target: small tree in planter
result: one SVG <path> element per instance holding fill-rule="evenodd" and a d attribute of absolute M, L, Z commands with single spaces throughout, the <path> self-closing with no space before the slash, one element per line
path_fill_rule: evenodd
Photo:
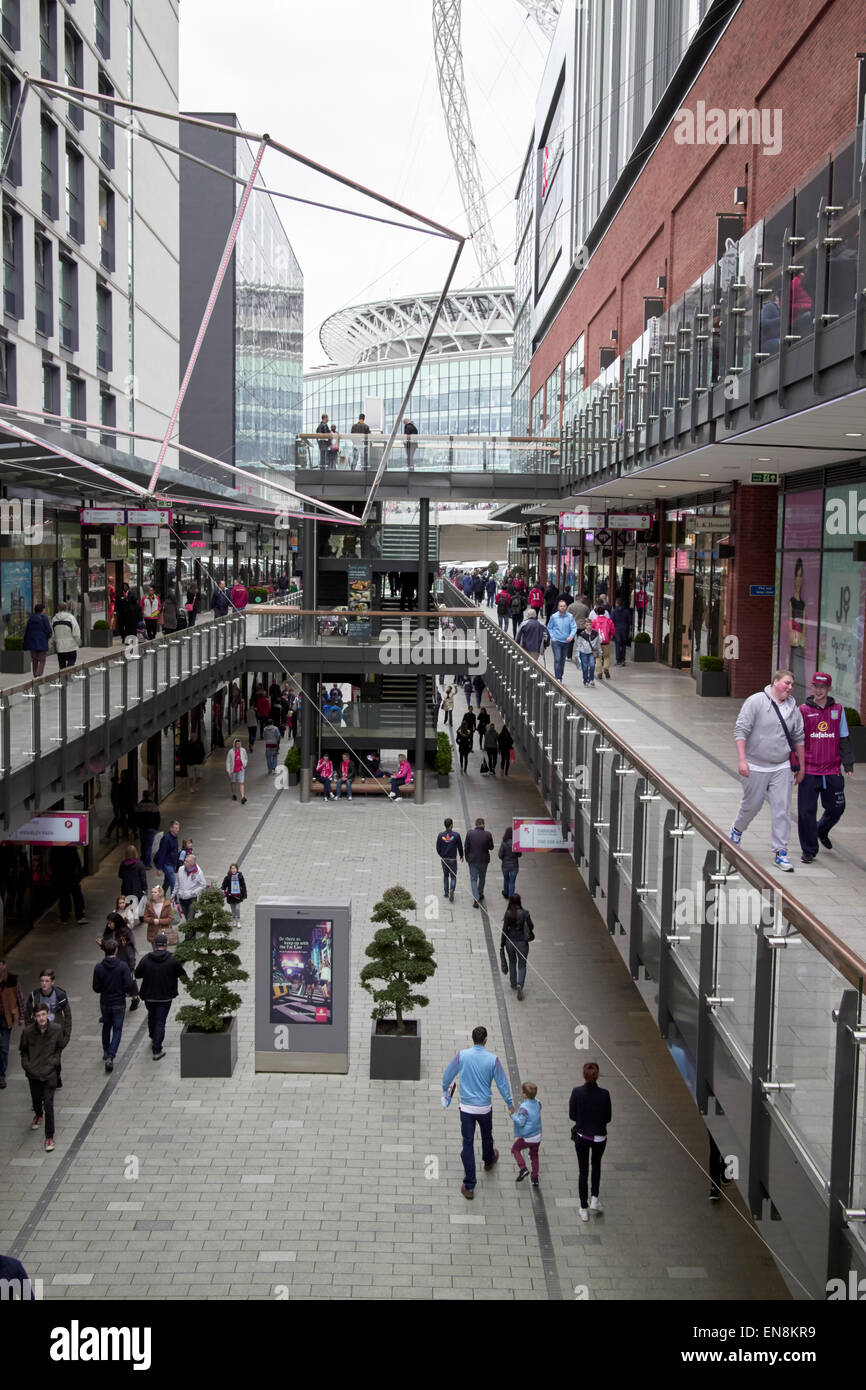
<path fill-rule="evenodd" d="M 727 696 L 728 690 L 723 658 L 710 655 L 701 655 L 699 659 L 699 669 L 696 679 L 696 693 L 700 696 Z"/>
<path fill-rule="evenodd" d="M 371 921 L 385 923 L 365 951 L 371 962 L 361 970 L 361 984 L 373 997 L 370 1075 L 372 1079 L 420 1079 L 421 1021 L 404 1018 L 404 1013 L 413 1007 L 424 1008 L 430 1003 L 426 996 L 413 993 L 413 987 L 423 983 L 437 968 L 434 947 L 420 928 L 411 924 L 403 913 L 416 910 L 416 902 L 403 886 L 395 886 L 386 890 L 371 914 Z M 373 981 L 384 980 L 384 989 L 375 989 Z"/>
<path fill-rule="evenodd" d="M 0 671 L 7 674 L 26 674 L 31 668 L 30 653 L 23 650 L 23 635 L 6 635 L 3 650 L 0 654 Z"/>
<path fill-rule="evenodd" d="M 110 647 L 113 642 L 113 634 L 107 621 L 103 619 L 99 619 L 93 623 L 91 629 L 90 644 L 95 647 Z"/>
<path fill-rule="evenodd" d="M 301 766 L 301 754 L 298 745 L 294 745 L 288 749 L 284 762 L 288 777 L 288 785 L 293 786 L 298 785 Z"/>
<path fill-rule="evenodd" d="M 233 982 L 248 979 L 248 973 L 242 969 L 237 950 L 239 942 L 228 934 L 233 926 L 231 912 L 221 891 L 210 886 L 198 896 L 189 928 L 196 936 L 178 946 L 174 954 L 181 963 L 191 962 L 195 967 L 192 979 L 185 987 L 194 1002 L 178 1009 L 177 1017 L 185 1026 L 181 1039 L 181 1077 L 231 1077 L 237 1058 L 237 1021 L 235 1015 L 241 1004 L 241 997 L 230 988 Z"/>
<path fill-rule="evenodd" d="M 655 660 L 655 652 L 651 637 L 648 632 L 639 632 L 634 635 L 633 640 L 633 659 L 637 662 L 651 662 Z"/>
<path fill-rule="evenodd" d="M 449 784 L 449 777 L 453 764 L 452 746 L 447 735 L 443 730 L 437 733 L 437 748 L 434 761 L 438 780 L 439 788 L 447 788 Z"/>

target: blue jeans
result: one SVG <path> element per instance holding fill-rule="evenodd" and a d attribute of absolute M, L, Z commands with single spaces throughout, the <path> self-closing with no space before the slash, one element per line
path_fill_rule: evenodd
<path fill-rule="evenodd" d="M 580 652 L 578 655 L 583 676 L 583 682 L 585 686 L 590 684 L 594 681 L 595 665 L 595 658 L 593 653 Z"/>
<path fill-rule="evenodd" d="M 470 1190 L 474 1189 L 477 1180 L 474 1147 L 475 1124 L 480 1129 L 482 1141 L 482 1158 L 485 1163 L 492 1163 L 496 1157 L 493 1143 L 492 1110 L 484 1114 L 470 1114 L 460 1109 L 463 1144 L 461 1154 L 465 1176 L 465 1186 Z"/>
<path fill-rule="evenodd" d="M 174 890 L 176 882 L 176 870 L 167 864 L 163 866 L 164 878 L 163 885 L 163 892 L 165 896 L 169 896 Z"/>
<path fill-rule="evenodd" d="M 508 898 L 516 891 L 515 887 L 518 869 L 508 870 L 503 870 L 503 891 Z"/>
<path fill-rule="evenodd" d="M 406 779 L 395 776 L 391 778 L 391 791 L 399 800 L 400 796 L 400 789 Z"/>
<path fill-rule="evenodd" d="M 121 1039 L 126 1010 L 125 1003 L 119 1006 L 102 1009 L 102 1042 L 104 1055 L 113 1061 L 118 1050 Z"/>
<path fill-rule="evenodd" d="M 161 1051 L 165 1033 L 165 1028 L 171 1005 L 171 1001 L 145 1002 L 148 1015 L 148 1030 L 151 1041 L 152 1049 L 155 1054 Z"/>
<path fill-rule="evenodd" d="M 469 871 L 470 881 L 473 898 L 477 901 L 483 898 L 488 864 L 475 864 L 469 863 Z"/>
<path fill-rule="evenodd" d="M 0 1076 L 5 1077 L 7 1070 L 11 1031 L 10 1027 L 6 1023 L 5 1016 L 0 1016 Z"/>
<path fill-rule="evenodd" d="M 457 878 L 457 859 L 453 860 L 442 860 L 443 880 L 444 892 L 446 896 L 455 891 Z"/>
<path fill-rule="evenodd" d="M 156 831 L 154 828 L 142 829 L 140 833 L 141 845 L 141 856 L 143 864 L 147 868 L 151 868 L 152 849 Z"/>
<path fill-rule="evenodd" d="M 323 790 L 323 799 L 329 799 L 331 795 L 331 779 L 322 777 L 321 779 Z"/>
<path fill-rule="evenodd" d="M 266 762 L 268 772 L 275 772 L 279 751 L 278 747 L 270 747 L 266 745 L 265 750 Z"/>
<path fill-rule="evenodd" d="M 568 643 L 559 641 L 551 640 L 551 646 L 553 651 L 554 663 L 554 672 L 556 680 L 562 680 L 567 653 Z"/>
<path fill-rule="evenodd" d="M 352 776 L 347 778 L 338 778 L 337 783 L 337 796 L 339 800 L 342 795 L 342 789 L 345 784 L 347 791 L 347 796 L 351 798 L 352 792 L 352 784 L 353 780 Z"/>

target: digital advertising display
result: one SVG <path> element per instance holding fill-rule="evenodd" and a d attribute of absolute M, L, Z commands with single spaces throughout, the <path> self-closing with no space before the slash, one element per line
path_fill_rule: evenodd
<path fill-rule="evenodd" d="M 263 897 L 257 900 L 255 910 L 255 1043 L 254 1066 L 256 1072 L 297 1072 L 346 1073 L 349 1069 L 349 966 L 351 958 L 351 902 L 346 898 Z"/>
<path fill-rule="evenodd" d="M 329 921 L 277 921 L 271 923 L 271 997 L 270 1018 L 272 1023 L 290 1022 L 298 1024 L 327 1025 L 332 1024 L 332 977 L 333 923 Z"/>

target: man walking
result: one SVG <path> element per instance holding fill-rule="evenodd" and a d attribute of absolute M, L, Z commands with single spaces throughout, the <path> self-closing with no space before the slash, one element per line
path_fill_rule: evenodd
<path fill-rule="evenodd" d="M 469 869 L 470 881 L 473 897 L 473 908 L 478 909 L 483 900 L 487 869 L 490 862 L 490 855 L 495 846 L 492 836 L 485 828 L 484 818 L 477 818 L 474 828 L 467 833 L 465 843 L 465 857 Z"/>
<path fill-rule="evenodd" d="M 567 611 L 567 605 L 564 598 L 560 598 L 557 603 L 557 610 L 548 618 L 547 633 L 552 646 L 554 659 L 554 674 L 557 681 L 562 681 L 569 642 L 573 640 L 578 632 L 575 620 Z"/>
<path fill-rule="evenodd" d="M 229 595 L 226 590 L 226 584 L 225 580 L 221 580 L 213 595 L 211 607 L 215 618 L 221 618 L 226 616 L 231 605 Z"/>
<path fill-rule="evenodd" d="M 404 422 L 404 432 L 408 471 L 412 471 L 414 455 L 418 447 L 417 440 L 418 431 L 417 428 L 411 420 L 407 419 Z"/>
<path fill-rule="evenodd" d="M 147 869 L 152 867 L 152 850 L 155 836 L 159 828 L 161 817 L 152 792 L 145 791 L 140 802 L 136 805 L 133 815 L 133 822 L 140 836 L 141 856 L 143 865 Z"/>
<path fill-rule="evenodd" d="M 268 774 L 270 775 L 275 773 L 281 739 L 280 728 L 270 718 L 266 723 L 263 730 L 263 737 Z"/>
<path fill-rule="evenodd" d="M 163 1045 L 166 1025 L 172 1002 L 178 996 L 177 982 L 179 978 L 188 978 L 183 967 L 167 949 L 167 936 L 159 931 L 154 939 L 152 951 L 140 959 L 135 970 L 135 977 L 141 979 L 141 996 L 144 1000 L 148 1015 L 148 1028 L 154 1060 L 160 1060 L 166 1056 Z"/>
<path fill-rule="evenodd" d="M 360 413 L 357 421 L 351 426 L 352 446 L 351 470 L 355 471 L 362 448 L 363 450 L 363 466 L 366 471 L 368 464 L 369 441 L 367 437 L 371 434 L 370 428 L 367 424 L 364 413 Z"/>
<path fill-rule="evenodd" d="M 317 441 L 320 454 L 319 467 L 324 470 L 328 467 L 328 457 L 330 446 L 332 430 L 327 413 L 322 413 L 319 424 L 316 429 L 317 435 L 321 436 Z"/>
<path fill-rule="evenodd" d="M 24 1003 L 18 977 L 8 970 L 5 960 L 0 959 L 0 1089 L 7 1088 L 6 1075 L 11 1034 L 15 1025 L 22 1027 L 24 1022 Z"/>
<path fill-rule="evenodd" d="M 39 1130 L 44 1112 L 45 1132 L 44 1147 L 46 1152 L 53 1152 L 55 1145 L 54 1097 L 57 1086 L 57 1077 L 62 1051 L 62 1036 L 59 1024 L 49 1022 L 48 1010 L 42 1005 L 35 1010 L 33 1022 L 24 1028 L 20 1044 L 21 1064 L 29 1083 L 34 1113 L 31 1130 Z"/>
<path fill-rule="evenodd" d="M 102 1028 L 103 1057 L 106 1072 L 112 1072 L 121 1037 L 126 1009 L 126 995 L 138 996 L 138 989 L 126 963 L 117 957 L 117 941 L 109 940 L 104 944 L 105 958 L 94 969 L 92 988 L 100 997 Z"/>
<path fill-rule="evenodd" d="M 472 1201 L 477 1180 L 474 1147 L 475 1125 L 480 1129 L 482 1141 L 482 1158 L 485 1171 L 489 1171 L 497 1162 L 499 1155 L 493 1144 L 492 1103 L 492 1084 L 495 1083 L 510 1113 L 515 1111 L 506 1074 L 498 1057 L 486 1049 L 487 1031 L 482 1025 L 472 1030 L 472 1047 L 458 1052 L 446 1068 L 442 1080 L 443 1094 L 447 1093 L 454 1082 L 459 1080 L 462 1142 L 461 1157 L 464 1168 L 464 1180 L 461 1191 L 465 1198 Z"/>
<path fill-rule="evenodd" d="M 626 607 L 621 599 L 616 599 L 612 616 L 616 657 L 616 665 L 621 666 L 626 666 L 626 648 L 631 638 L 632 624 L 631 610 Z"/>
<path fill-rule="evenodd" d="M 538 658 L 542 651 L 546 649 L 551 640 L 547 630 L 540 620 L 537 613 L 532 609 L 529 616 L 516 634 L 516 641 L 526 652 Z"/>
<path fill-rule="evenodd" d="M 162 837 L 153 861 L 154 867 L 162 871 L 164 876 L 163 887 L 163 893 L 170 895 L 175 890 L 176 876 L 180 861 L 179 837 L 180 833 L 179 821 L 175 820 L 170 823 L 168 831 Z"/>
<path fill-rule="evenodd" d="M 49 859 L 52 881 L 58 893 L 58 905 L 61 924 L 69 922 L 70 912 L 74 907 L 77 924 L 82 925 L 86 923 L 85 906 L 80 884 L 84 874 L 80 856 L 76 844 L 56 845 L 51 849 Z"/>
<path fill-rule="evenodd" d="M 845 809 L 844 771 L 848 777 L 853 776 L 853 756 L 844 707 L 834 700 L 831 691 L 832 677 L 824 672 L 816 672 L 812 682 L 812 693 L 799 708 L 804 722 L 804 776 L 798 788 L 798 830 L 803 863 L 811 863 L 817 857 L 819 842 L 827 849 L 833 849 L 828 832 L 840 821 Z M 815 823 L 819 797 L 823 811 L 821 821 Z"/>
<path fill-rule="evenodd" d="M 792 695 L 794 677 L 788 669 L 779 669 L 775 673 L 771 684 L 745 701 L 737 718 L 734 735 L 738 752 L 738 769 L 743 787 L 742 801 L 730 832 L 730 840 L 738 846 L 746 829 L 765 801 L 769 801 L 771 817 L 771 838 L 775 867 L 787 872 L 794 871 L 787 852 L 791 828 L 791 792 L 792 752 L 797 764 L 794 779 L 799 786 L 804 776 L 804 720 Z"/>
<path fill-rule="evenodd" d="M 453 830 L 453 820 L 449 818 L 444 820 L 444 830 L 438 834 L 436 845 L 436 852 L 442 866 L 445 896 L 453 903 L 457 877 L 457 860 L 464 861 L 464 850 L 461 836 Z"/>
<path fill-rule="evenodd" d="M 61 1031 L 61 1051 L 65 1049 L 71 1039 L 72 1021 L 71 1010 L 66 992 L 55 984 L 55 972 L 49 968 L 41 972 L 39 988 L 33 990 L 28 997 L 24 1013 L 24 1021 L 28 1024 L 34 1021 L 37 1009 L 42 1008 L 48 1010 L 49 1022 L 58 1024 Z M 62 1089 L 61 1066 L 58 1060 L 56 1083 L 56 1089 Z"/>

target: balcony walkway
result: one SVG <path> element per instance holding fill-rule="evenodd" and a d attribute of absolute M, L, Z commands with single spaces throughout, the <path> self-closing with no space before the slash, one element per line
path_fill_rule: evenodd
<path fill-rule="evenodd" d="M 253 1075 L 253 979 L 241 985 L 240 1055 L 230 1082 L 179 1079 L 179 1025 L 169 1020 L 166 1060 L 152 1062 L 143 1010 L 128 1016 L 114 1074 L 104 1075 L 91 973 L 100 952 L 94 941 L 117 886 L 117 853 L 84 886 L 90 923 L 62 929 L 52 911 L 9 956 L 26 992 L 48 964 L 72 998 L 73 1031 L 57 1099 L 57 1149 L 49 1156 L 30 1127 L 30 1105 L 13 1038 L 8 1087 L 2 1094 L 0 1248 L 19 1257 L 50 1299 L 125 1297 L 153 1299 L 272 1298 L 280 1285 L 300 1299 L 658 1300 L 788 1299 L 787 1289 L 732 1183 L 718 1206 L 708 1203 L 706 1130 L 676 1067 L 568 855 L 524 856 L 517 885 L 537 924 L 524 1002 L 518 1003 L 499 970 L 496 949 L 502 904 L 498 864 L 491 865 L 486 894 L 490 915 L 472 910 L 465 868 L 461 867 L 455 904 L 443 903 L 434 842 L 446 814 L 462 829 L 483 814 L 497 842 L 513 815 L 546 814 L 529 773 L 518 759 L 508 780 L 478 777 L 479 752 L 447 791 L 431 788 L 425 806 L 366 799 L 301 806 L 294 789 L 275 793 L 258 750 L 251 759 L 247 807 L 229 801 L 221 752 L 207 762 L 200 792 L 191 799 L 185 788 L 165 801 L 162 819 L 178 816 L 209 879 L 220 881 L 231 859 L 240 856 L 250 895 L 238 933 L 245 965 L 253 971 L 253 901 L 267 893 L 352 895 L 352 981 L 356 981 L 372 931 L 369 912 L 385 887 L 398 881 L 413 891 L 440 965 L 428 988 L 420 1082 L 371 1083 L 368 1076 L 371 999 L 353 984 L 348 1076 Z M 493 1128 L 501 1159 L 467 1203 L 460 1194 L 459 1117 L 439 1107 L 441 1069 L 481 1021 L 517 1092 L 521 1078 L 536 1080 L 545 1110 L 540 1189 L 515 1184 L 509 1123 L 497 1095 Z M 602 1173 L 603 1214 L 581 1224 L 567 1100 L 587 1057 L 598 1058 L 614 1116 Z M 574 1050 L 575 1023 L 589 1027 L 591 1052 Z"/>

